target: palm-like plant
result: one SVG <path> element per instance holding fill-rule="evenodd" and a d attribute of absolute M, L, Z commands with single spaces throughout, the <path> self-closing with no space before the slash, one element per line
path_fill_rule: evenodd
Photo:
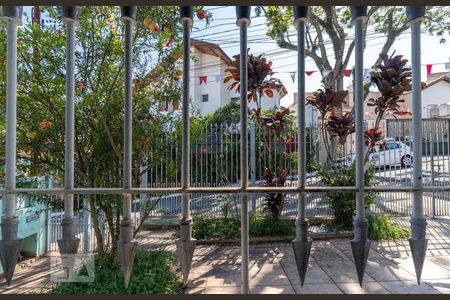
<path fill-rule="evenodd" d="M 355 132 L 354 113 L 354 109 L 350 112 L 343 114 L 338 113 L 336 109 L 333 109 L 330 113 L 327 124 L 326 123 L 326 128 L 331 137 L 338 137 L 338 141 L 343 147 L 346 142 L 347 136 Z"/>
<path fill-rule="evenodd" d="M 265 59 L 263 55 L 255 56 L 252 54 L 248 54 L 248 91 L 247 98 L 248 102 L 255 102 L 259 111 L 261 107 L 261 100 L 263 93 L 269 97 L 273 97 L 273 89 L 281 88 L 282 82 L 276 78 L 266 78 L 273 75 L 272 66 L 272 62 Z M 237 93 L 240 93 L 240 55 L 235 55 L 231 65 L 224 71 L 229 73 L 231 75 L 224 77 L 224 83 L 232 82 L 227 89 L 231 90 L 236 90 Z"/>
<path fill-rule="evenodd" d="M 406 102 L 400 96 L 411 89 L 411 68 L 406 67 L 407 59 L 403 59 L 403 55 L 398 55 L 394 56 L 394 52 L 390 57 L 385 53 L 382 52 L 378 55 L 382 58 L 383 62 L 377 65 L 374 71 L 371 72 L 371 82 L 375 85 L 382 96 L 375 98 L 371 98 L 367 100 L 367 105 L 374 107 L 375 114 L 377 115 L 374 126 L 370 136 L 366 131 L 366 136 L 368 148 L 368 152 L 366 155 L 366 161 L 368 158 L 368 154 L 378 141 L 382 139 L 382 135 L 380 129 L 380 124 L 381 120 L 391 115 L 396 118 L 397 116 L 404 115 L 411 115 L 410 112 L 401 111 L 400 103 Z"/>

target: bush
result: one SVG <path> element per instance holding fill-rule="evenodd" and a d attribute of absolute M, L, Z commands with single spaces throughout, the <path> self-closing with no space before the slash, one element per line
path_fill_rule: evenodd
<path fill-rule="evenodd" d="M 336 192 L 332 193 L 330 192 L 325 195 L 329 205 L 334 211 L 335 220 L 334 221 L 333 227 L 343 230 L 351 230 L 353 227 L 353 219 L 356 208 L 356 195 L 353 193 L 342 193 Z M 340 170 L 331 170 L 328 168 L 321 166 L 316 166 L 318 173 L 321 177 L 325 186 L 355 186 L 355 164 L 353 163 L 351 167 Z M 373 165 L 371 165 L 365 175 L 365 184 L 369 186 L 372 182 L 374 176 L 375 170 Z M 375 193 L 366 193 L 365 200 L 365 205 L 367 209 L 371 203 L 372 204 L 375 197 Z"/>
<path fill-rule="evenodd" d="M 173 265 L 176 257 L 165 251 L 145 251 L 141 249 L 137 250 L 132 274 L 127 289 L 124 285 L 123 278 L 118 257 L 110 253 L 106 253 L 102 257 L 95 255 L 95 280 L 92 282 L 85 282 L 60 283 L 49 293 L 56 294 L 175 294 L 181 292 L 181 284 L 178 277 L 173 270 Z"/>
<path fill-rule="evenodd" d="M 197 239 L 233 238 L 239 238 L 241 233 L 240 228 L 240 220 L 235 218 L 218 218 L 196 217 L 193 222 L 193 237 Z M 290 236 L 295 234 L 295 224 L 293 220 L 285 220 L 281 219 L 275 220 L 269 216 L 260 218 L 261 217 L 251 216 L 249 220 L 249 235 L 252 236 Z"/>
<path fill-rule="evenodd" d="M 239 219 L 233 218 L 217 218 L 199 217 L 195 217 L 193 221 L 193 225 L 192 229 L 193 231 L 193 237 L 196 239 L 203 239 L 226 238 L 235 238 L 240 236 L 240 223 Z"/>
<path fill-rule="evenodd" d="M 410 231 L 404 228 L 397 224 L 391 219 L 385 216 L 374 216 L 370 215 L 367 217 L 369 224 L 369 239 L 374 240 L 380 240 L 384 239 L 387 240 L 391 240 L 406 239 L 410 237 Z"/>
<path fill-rule="evenodd" d="M 260 237 L 261 236 L 290 236 L 295 235 L 295 220 L 278 219 L 274 219 L 268 216 L 261 218 L 254 217 L 250 218 L 249 223 L 249 232 L 250 236 Z"/>

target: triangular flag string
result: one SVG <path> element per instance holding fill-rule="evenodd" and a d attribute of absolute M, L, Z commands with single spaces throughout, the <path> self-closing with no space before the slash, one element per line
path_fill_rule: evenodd
<path fill-rule="evenodd" d="M 290 74 L 293 84 L 295 81 L 296 72 L 290 72 Z"/>
<path fill-rule="evenodd" d="M 199 84 L 201 85 L 202 83 L 207 84 L 207 76 L 199 76 Z"/>
<path fill-rule="evenodd" d="M 342 71 L 343 75 L 347 77 L 350 77 L 352 73 L 352 70 L 350 69 L 346 69 Z"/>
<path fill-rule="evenodd" d="M 371 80 L 371 72 L 374 70 L 372 69 L 364 69 L 364 81 L 367 82 Z"/>
<path fill-rule="evenodd" d="M 308 76 L 312 75 L 315 71 L 305 71 L 305 74 Z"/>
<path fill-rule="evenodd" d="M 322 78 L 324 78 L 328 76 L 332 71 L 333 70 L 322 70 L 321 74 L 322 72 Z"/>
<path fill-rule="evenodd" d="M 429 75 L 431 73 L 432 65 L 433 64 L 427 64 L 426 67 L 427 71 L 427 75 Z"/>

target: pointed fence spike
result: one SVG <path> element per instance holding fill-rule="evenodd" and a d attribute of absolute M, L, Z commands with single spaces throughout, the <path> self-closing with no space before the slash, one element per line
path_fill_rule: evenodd
<path fill-rule="evenodd" d="M 196 240 L 192 239 L 193 240 L 178 240 L 176 243 L 177 251 L 177 255 L 179 259 L 180 264 L 183 277 L 183 282 L 186 283 L 188 282 L 189 274 L 190 273 L 193 256 L 196 245 Z"/>
<path fill-rule="evenodd" d="M 352 240 L 351 242 L 351 246 L 354 259 L 355 266 L 357 271 L 358 280 L 360 284 L 361 288 L 365 271 L 367 263 L 368 256 L 370 249 L 371 241 L 367 240 L 368 241 L 358 241 Z"/>
<path fill-rule="evenodd" d="M 410 238 L 409 241 L 413 260 L 418 284 L 420 285 L 421 277 L 422 272 L 427 250 L 428 241 L 426 238 L 418 239 Z"/>
<path fill-rule="evenodd" d="M 129 282 L 134 263 L 135 253 L 136 255 L 137 242 L 123 242 L 119 241 L 117 244 L 118 249 L 118 253 L 122 271 L 124 277 L 124 281 L 125 287 L 128 287 Z"/>
<path fill-rule="evenodd" d="M 8 286 L 10 286 L 14 272 L 15 268 L 17 264 L 19 253 L 22 243 L 21 239 L 17 240 L 0 240 L 0 258 L 4 273 Z"/>
<path fill-rule="evenodd" d="M 312 245 L 312 240 L 308 239 L 310 240 L 303 241 L 297 240 L 293 240 L 292 243 L 295 259 L 301 283 L 302 288 L 306 277 L 306 273 L 308 265 L 311 247 Z"/>

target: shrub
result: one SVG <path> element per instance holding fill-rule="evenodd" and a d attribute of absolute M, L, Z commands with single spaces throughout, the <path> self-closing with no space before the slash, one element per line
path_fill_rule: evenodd
<path fill-rule="evenodd" d="M 49 293 L 56 294 L 175 294 L 181 292 L 181 284 L 176 274 L 173 269 L 173 265 L 175 261 L 175 257 L 169 253 L 164 251 L 148 251 L 137 249 L 132 275 L 127 288 L 124 285 L 123 278 L 118 257 L 109 252 L 101 256 L 95 255 L 95 278 L 93 282 L 82 282 L 60 283 Z"/>
<path fill-rule="evenodd" d="M 240 226 L 240 220 L 236 218 L 221 218 L 195 217 L 193 224 L 193 237 L 197 239 L 233 238 L 239 238 L 241 233 Z M 270 216 L 262 217 L 251 216 L 249 220 L 249 232 L 250 236 L 284 236 L 288 235 L 290 236 L 295 234 L 295 224 L 293 220 L 285 220 L 281 219 L 275 220 Z"/>
<path fill-rule="evenodd" d="M 261 236 L 290 236 L 295 235 L 295 220 L 278 219 L 274 220 L 271 216 L 261 218 L 255 217 L 250 218 L 249 223 L 249 232 L 250 236 L 260 237 Z"/>
<path fill-rule="evenodd" d="M 334 211 L 335 220 L 334 221 L 333 227 L 337 227 L 343 230 L 351 230 L 353 227 L 353 219 L 356 208 L 356 195 L 353 193 L 342 193 L 336 192 L 332 193 L 330 192 L 325 195 L 329 205 Z M 355 164 L 353 163 L 351 167 L 345 168 L 339 171 L 330 169 L 322 166 L 316 166 L 317 170 L 323 181 L 324 185 L 329 186 L 355 186 Z M 365 184 L 367 185 L 371 184 L 374 176 L 375 170 L 373 165 L 371 165 L 365 175 Z M 375 197 L 375 193 L 366 193 L 365 200 L 365 204 L 366 208 L 372 203 Z"/>
<path fill-rule="evenodd" d="M 195 217 L 193 221 L 193 228 L 192 226 L 193 234 L 194 239 L 203 239 L 226 238 L 235 238 L 240 236 L 240 223 L 239 219 L 235 218 L 219 218 L 199 217 Z"/>
<path fill-rule="evenodd" d="M 369 224 L 369 239 L 374 240 L 383 240 L 381 239 L 389 240 L 393 240 L 404 239 L 409 238 L 410 232 L 408 229 L 404 228 L 397 224 L 391 219 L 385 216 L 376 216 L 370 215 L 367 217 Z"/>

